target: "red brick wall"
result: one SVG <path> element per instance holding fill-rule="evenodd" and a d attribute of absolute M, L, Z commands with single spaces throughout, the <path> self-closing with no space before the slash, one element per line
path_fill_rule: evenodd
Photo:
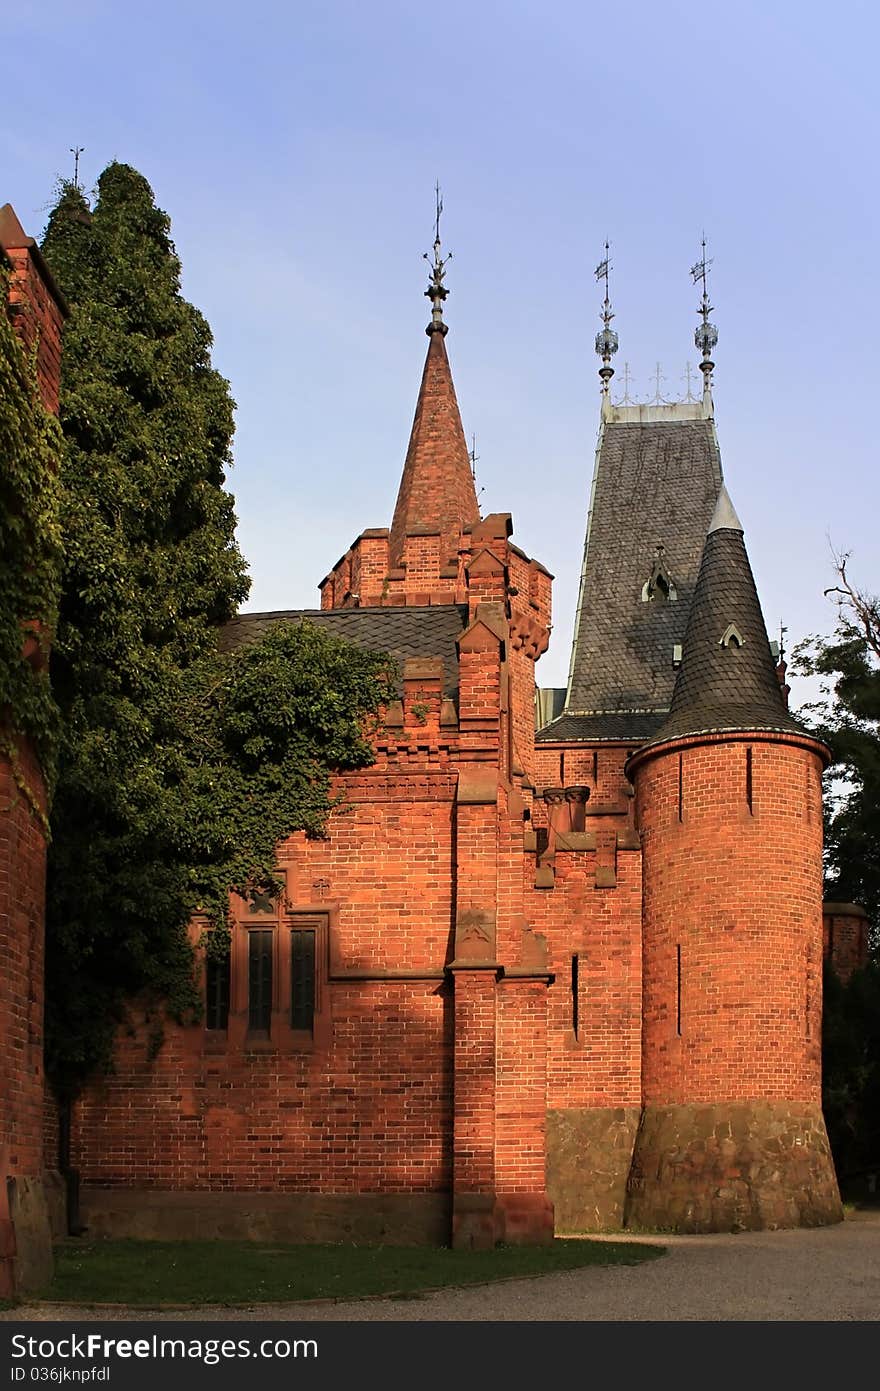
<path fill-rule="evenodd" d="M 796 741 L 755 734 L 668 747 L 636 763 L 634 776 L 644 856 L 644 1102 L 664 1104 L 762 1098 L 820 1102 L 822 812 L 819 756 Z"/>
<path fill-rule="evenodd" d="M 548 988 L 545 982 L 511 979 L 502 981 L 497 993 L 497 1019 L 498 1055 L 495 1090 L 495 1181 L 498 1194 L 517 1193 L 535 1194 L 544 1192 L 547 1095 L 547 1013 Z"/>
<path fill-rule="evenodd" d="M 594 815 L 597 807 L 627 809 L 629 801 L 627 781 L 624 770 L 627 759 L 635 746 L 612 744 L 592 745 L 538 742 L 535 748 L 535 781 L 540 786 L 587 785 L 590 789 L 589 809 Z"/>
<path fill-rule="evenodd" d="M 47 411 L 57 414 L 60 379 L 63 312 L 52 289 L 47 284 L 32 248 L 23 246 L 4 246 L 6 258 L 12 272 L 12 281 L 9 294 L 9 312 L 26 351 L 35 351 L 38 381 L 44 406 Z"/>
<path fill-rule="evenodd" d="M 311 841 L 298 834 L 280 848 L 279 860 L 292 909 L 331 916 L 330 940 L 323 989 L 329 1015 L 325 1039 L 309 1050 L 289 1038 L 246 1041 L 246 1020 L 230 1019 L 229 1038 L 201 1029 L 168 1028 L 166 1042 L 154 1059 L 149 1057 L 149 1025 L 143 1021 L 134 1037 L 120 1036 L 115 1073 L 78 1106 L 75 1161 L 85 1182 L 163 1188 L 223 1188 L 340 1192 L 425 1191 L 448 1189 L 451 1182 L 451 993 L 442 976 L 451 941 L 454 776 L 437 768 L 416 779 L 383 765 L 347 780 L 348 807 L 333 817 L 327 840 Z M 422 970 L 425 979 L 361 979 L 356 977 Z M 237 934 L 265 922 L 243 913 Z M 279 933 L 296 921 L 283 912 L 277 918 Z"/>
<path fill-rule="evenodd" d="M 617 887 L 596 887 L 596 852 L 558 853 L 554 889 L 532 892 L 529 908 L 537 930 L 547 935 L 550 962 L 556 977 L 548 995 L 548 1107 L 552 1109 L 633 1104 L 639 1101 L 641 1079 L 641 858 L 638 852 L 620 852 L 617 857 Z M 577 1036 L 574 1031 L 572 958 L 577 956 Z"/>
<path fill-rule="evenodd" d="M 75 1151 L 84 1182 L 138 1188 L 344 1193 L 447 1191 L 451 1182 L 451 1038 L 447 996 L 435 981 L 343 981 L 329 987 L 333 1045 L 309 1051 L 276 1048 L 270 1043 L 232 1049 L 203 1031 L 198 1040 L 173 1027 L 157 1057 L 149 1059 L 148 1027 L 142 1023 L 135 1037 L 120 1038 L 116 1070 L 78 1106 Z"/>

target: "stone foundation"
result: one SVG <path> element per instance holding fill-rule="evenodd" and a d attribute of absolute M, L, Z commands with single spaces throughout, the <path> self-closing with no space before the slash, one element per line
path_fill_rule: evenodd
<path fill-rule="evenodd" d="M 627 1189 L 626 1220 L 627 1228 L 691 1233 L 770 1229 L 831 1224 L 844 1219 L 822 1111 L 811 1104 L 756 1101 L 709 1105 L 646 1106 L 638 1133 Z"/>
<path fill-rule="evenodd" d="M 54 1273 L 53 1236 L 59 1235 L 61 1190 L 50 1178 L 17 1176 L 6 1178 L 4 1196 L 6 1213 L 0 1222 L 0 1296 L 6 1297 L 41 1290 L 51 1282 Z"/>
<path fill-rule="evenodd" d="M 452 1217 L 451 1245 L 457 1250 L 484 1250 L 494 1248 L 500 1236 L 500 1214 L 497 1210 L 494 1194 L 463 1193 L 455 1195 Z"/>
<path fill-rule="evenodd" d="M 498 1239 L 507 1245 L 522 1244 L 544 1244 L 554 1241 L 554 1208 L 546 1194 L 515 1193 L 499 1195 L 497 1202 L 497 1221 Z"/>
<path fill-rule="evenodd" d="M 557 1234 L 618 1230 L 623 1228 L 627 1185 L 639 1117 L 638 1106 L 565 1109 L 549 1111 L 547 1117 L 547 1192 L 555 1210 Z"/>
<path fill-rule="evenodd" d="M 447 1194 L 377 1194 L 355 1195 L 283 1194 L 264 1192 L 131 1190 L 85 1185 L 81 1191 L 82 1216 L 88 1238 L 99 1237 L 175 1240 L 219 1239 L 303 1243 L 343 1242 L 400 1245 L 445 1245 L 450 1242 L 451 1200 Z"/>

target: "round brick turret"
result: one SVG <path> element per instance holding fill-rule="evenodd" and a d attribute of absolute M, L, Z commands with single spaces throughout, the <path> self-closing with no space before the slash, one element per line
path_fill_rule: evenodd
<path fill-rule="evenodd" d="M 698 1232 L 824 1224 L 843 1217 L 821 1106 L 822 846 L 821 772 L 828 752 L 788 715 L 781 697 L 739 526 L 724 492 L 704 553 L 670 714 L 656 737 L 629 760 L 643 851 L 643 1111 L 628 1184 L 627 1225 Z"/>

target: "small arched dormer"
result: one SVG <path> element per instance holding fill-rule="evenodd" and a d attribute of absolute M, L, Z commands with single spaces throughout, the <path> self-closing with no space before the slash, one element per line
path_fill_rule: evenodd
<path fill-rule="evenodd" d="M 675 602 L 678 597 L 675 583 L 665 561 L 665 548 L 662 543 L 657 543 L 650 576 L 643 585 L 641 593 L 642 602 Z"/>

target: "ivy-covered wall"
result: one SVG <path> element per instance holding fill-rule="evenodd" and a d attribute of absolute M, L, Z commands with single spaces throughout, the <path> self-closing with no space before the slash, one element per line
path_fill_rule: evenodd
<path fill-rule="evenodd" d="M 48 677 L 48 654 L 57 614 L 59 583 L 59 473 L 62 439 L 57 423 L 45 407 L 57 403 L 57 365 L 63 307 L 35 247 L 8 207 L 0 210 L 0 964 L 0 1296 L 43 1284 L 51 1271 L 51 1237 L 43 1172 L 43 983 L 47 816 L 54 773 L 57 717 Z"/>

